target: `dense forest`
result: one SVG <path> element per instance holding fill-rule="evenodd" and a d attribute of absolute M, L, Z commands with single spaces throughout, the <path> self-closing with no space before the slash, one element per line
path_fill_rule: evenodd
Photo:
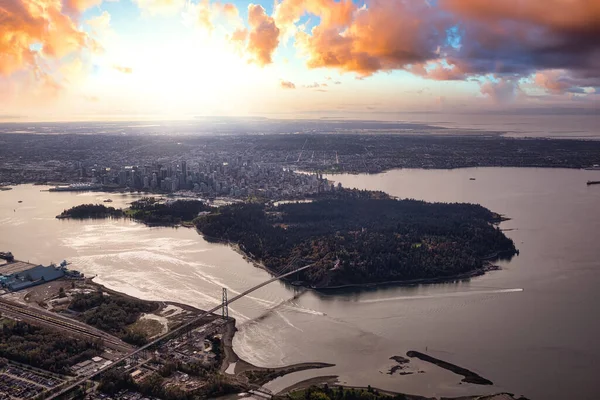
<path fill-rule="evenodd" d="M 118 218 L 126 216 L 150 225 L 174 225 L 184 223 L 190 223 L 198 216 L 200 212 L 213 210 L 211 207 L 203 202 L 195 200 L 178 200 L 166 202 L 160 200 L 153 197 L 145 197 L 131 203 L 130 207 L 125 210 L 117 209 L 100 204 L 87 204 L 75 206 L 63 212 L 55 218 L 64 219 L 68 218 L 79 219 L 89 219 Z"/>
<path fill-rule="evenodd" d="M 141 221 L 147 224 L 158 225 L 169 225 L 192 221 L 197 217 L 200 212 L 206 211 L 210 211 L 211 207 L 201 201 L 189 200 L 177 200 L 170 202 L 162 202 L 153 197 L 146 197 L 131 203 L 130 208 L 125 212 L 132 218 Z"/>
<path fill-rule="evenodd" d="M 190 400 L 211 399 L 233 393 L 237 393 L 241 391 L 238 386 L 231 383 L 225 378 L 218 374 L 212 374 L 207 379 L 206 385 L 199 391 L 194 391 L 194 393 L 186 392 L 174 385 L 165 385 L 166 379 L 161 373 L 162 371 L 150 375 L 138 383 L 134 382 L 129 373 L 121 370 L 113 369 L 103 375 L 98 386 L 98 390 L 104 393 L 112 395 L 118 394 L 121 390 L 127 390 L 149 396 L 165 400 Z"/>
<path fill-rule="evenodd" d="M 343 388 L 341 385 L 334 388 L 330 388 L 326 385 L 323 387 L 312 386 L 305 390 L 294 392 L 287 396 L 288 399 L 299 400 L 383 400 L 404 400 L 425 399 L 417 396 L 409 396 L 401 394 L 391 395 L 379 393 L 377 389 L 372 389 L 370 386 L 365 389 Z"/>
<path fill-rule="evenodd" d="M 112 217 L 117 218 L 122 217 L 124 214 L 122 210 L 100 204 L 85 204 L 76 206 L 64 211 L 55 218 L 64 219 L 68 218 L 77 219 L 99 219 Z"/>
<path fill-rule="evenodd" d="M 500 220 L 500 216 L 479 205 L 463 204 L 427 203 L 422 201 L 390 199 L 379 193 L 351 191 L 343 197 L 318 199 L 310 203 L 289 203 L 276 206 L 257 204 L 236 204 L 222 207 L 195 220 L 196 228 L 208 238 L 215 238 L 237 243 L 244 252 L 274 272 L 278 272 L 314 263 L 314 267 L 301 272 L 294 279 L 318 287 L 336 286 L 350 284 L 450 277 L 478 270 L 484 266 L 484 258 L 497 254 L 513 255 L 516 247 L 493 223 Z"/>
<path fill-rule="evenodd" d="M 106 294 L 100 291 L 87 294 L 76 294 L 69 307 L 73 310 L 79 312 L 79 319 L 83 322 L 119 337 L 125 341 L 135 345 L 143 345 L 146 341 L 146 337 L 140 334 L 127 329 L 127 326 L 135 323 L 142 313 L 148 313 L 156 310 L 158 304 L 115 294 Z"/>
<path fill-rule="evenodd" d="M 101 342 L 88 341 L 76 338 L 68 337 L 63 333 L 41 327 L 31 325 L 24 322 L 4 320 L 0 332 L 0 357 L 30 365 L 53 372 L 64 374 L 69 373 L 70 366 L 100 354 L 102 350 Z"/>

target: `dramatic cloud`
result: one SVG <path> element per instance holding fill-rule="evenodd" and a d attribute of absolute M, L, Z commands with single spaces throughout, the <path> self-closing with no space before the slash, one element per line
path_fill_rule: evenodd
<path fill-rule="evenodd" d="M 234 19 L 238 17 L 239 16 L 239 12 L 237 8 L 234 4 L 230 3 L 226 3 L 221 6 L 222 13 L 228 17 L 229 18 Z"/>
<path fill-rule="evenodd" d="M 22 71 L 10 77 L 4 77 L 0 76 L 0 105 L 4 104 L 15 107 L 36 107 L 45 105 L 50 100 L 56 99 L 64 90 L 64 86 L 51 75 L 38 68 L 33 68 L 27 71 Z"/>
<path fill-rule="evenodd" d="M 66 9 L 78 12 L 86 11 L 87 9 L 101 4 L 103 0 L 65 0 L 64 4 Z"/>
<path fill-rule="evenodd" d="M 71 16 L 63 13 L 62 4 L 55 0 L 1 0 L 0 5 L 0 75 L 9 75 L 19 70 L 30 68 L 38 71 L 41 67 L 40 59 L 44 58 L 59 59 L 69 54 L 81 51 L 85 48 L 93 46 L 93 42 L 84 31 L 80 30 Z"/>
<path fill-rule="evenodd" d="M 275 6 L 274 18 L 278 27 L 286 33 L 294 33 L 296 29 L 295 25 L 303 15 L 308 14 L 318 16 L 322 26 L 329 27 L 338 27 L 347 26 L 351 21 L 353 12 L 357 9 L 351 0 L 342 0 L 338 1 L 332 0 L 284 0 Z"/>
<path fill-rule="evenodd" d="M 600 4 L 594 1 L 586 0 L 530 0 L 526 1 L 518 0 L 491 1 L 485 0 L 440 0 L 444 8 L 468 17 L 482 20 L 494 23 L 501 20 L 509 20 L 545 26 L 564 31 L 587 31 L 600 29 L 597 24 L 600 18 Z"/>
<path fill-rule="evenodd" d="M 516 98 L 519 91 L 519 85 L 517 81 L 510 79 L 498 78 L 497 76 L 494 80 L 485 82 L 481 86 L 481 93 L 486 96 L 491 98 L 495 103 L 502 104 L 510 103 Z"/>
<path fill-rule="evenodd" d="M 131 74 L 133 71 L 133 69 L 129 67 L 126 67 L 117 65 L 113 65 L 113 68 L 118 71 L 122 73 L 129 74 Z"/>
<path fill-rule="evenodd" d="M 189 5 L 186 13 L 191 17 L 193 23 L 205 28 L 211 32 L 215 29 L 215 25 L 220 21 L 225 22 L 237 22 L 239 19 L 239 13 L 237 7 L 233 4 L 229 3 L 213 2 L 209 0 L 200 0 L 198 3 Z"/>
<path fill-rule="evenodd" d="M 584 75 L 573 74 L 566 70 L 548 70 L 537 72 L 533 77 L 533 81 L 535 85 L 553 94 L 576 93 L 584 94 L 589 93 L 596 93 L 596 88 L 600 88 L 600 77 L 595 78 L 593 77 L 588 78 Z"/>
<path fill-rule="evenodd" d="M 444 40 L 448 17 L 434 11 L 423 1 L 400 1 L 372 0 L 367 7 L 356 9 L 352 14 L 351 21 L 346 25 L 327 24 L 323 23 L 313 28 L 310 33 L 300 32 L 297 36 L 297 44 L 308 59 L 308 66 L 313 68 L 322 67 L 332 67 L 344 71 L 355 72 L 365 77 L 381 70 L 402 69 L 437 58 L 436 52 L 440 43 Z"/>
<path fill-rule="evenodd" d="M 588 0 L 440 0 L 436 1 L 372 0 L 359 8 L 349 1 L 319 0 L 284 0 L 275 7 L 274 17 L 278 27 L 288 30 L 287 26 L 297 24 L 304 14 L 319 16 L 319 23 L 308 32 L 297 26 L 296 45 L 311 68 L 334 68 L 344 72 L 353 72 L 364 77 L 380 71 L 406 70 L 429 79 L 442 80 L 460 80 L 493 74 L 509 77 L 525 77 L 542 70 L 566 70 L 580 86 L 586 80 L 594 80 L 600 76 L 600 2 Z"/>
<path fill-rule="evenodd" d="M 460 27 L 461 50 L 451 52 L 450 57 L 461 59 L 469 67 L 465 70 L 471 74 L 490 73 L 488 72 L 526 74 L 542 69 L 572 69 L 587 74 L 600 75 L 600 2 L 587 0 L 529 0 L 525 1 L 513 0 L 494 1 L 476 0 L 440 0 L 439 4 L 442 9 L 454 15 Z"/>
<path fill-rule="evenodd" d="M 296 86 L 293 82 L 281 80 L 280 83 L 281 88 L 286 89 L 295 89 L 296 87 Z"/>
<path fill-rule="evenodd" d="M 261 5 L 250 4 L 248 7 L 248 22 L 250 26 L 250 30 L 248 36 L 247 50 L 251 57 L 251 61 L 262 66 L 272 63 L 272 55 L 279 43 L 279 29 L 276 25 L 274 19 L 266 14 L 265 10 Z"/>

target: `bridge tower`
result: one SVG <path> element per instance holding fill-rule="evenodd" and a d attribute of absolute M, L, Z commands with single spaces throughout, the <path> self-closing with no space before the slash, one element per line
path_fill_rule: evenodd
<path fill-rule="evenodd" d="M 227 320 L 228 318 L 228 305 L 227 290 L 228 289 L 224 288 L 222 290 L 222 317 Z"/>

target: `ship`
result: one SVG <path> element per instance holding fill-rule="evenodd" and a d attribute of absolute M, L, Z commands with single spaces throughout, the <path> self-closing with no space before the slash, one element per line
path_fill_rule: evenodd
<path fill-rule="evenodd" d="M 600 181 L 587 181 L 587 185 L 591 185 L 600 184 Z"/>
<path fill-rule="evenodd" d="M 600 165 L 596 164 L 594 164 L 594 165 L 590 167 L 584 168 L 584 170 L 600 170 Z"/>

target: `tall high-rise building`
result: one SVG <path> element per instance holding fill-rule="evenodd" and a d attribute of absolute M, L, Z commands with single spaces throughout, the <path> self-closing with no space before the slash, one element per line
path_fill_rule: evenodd
<path fill-rule="evenodd" d="M 186 161 L 182 161 L 181 166 L 181 171 L 184 177 L 187 177 L 187 166 Z"/>
<path fill-rule="evenodd" d="M 127 183 L 127 171 L 125 170 L 120 170 L 118 174 L 118 182 L 120 186 L 125 186 Z"/>

